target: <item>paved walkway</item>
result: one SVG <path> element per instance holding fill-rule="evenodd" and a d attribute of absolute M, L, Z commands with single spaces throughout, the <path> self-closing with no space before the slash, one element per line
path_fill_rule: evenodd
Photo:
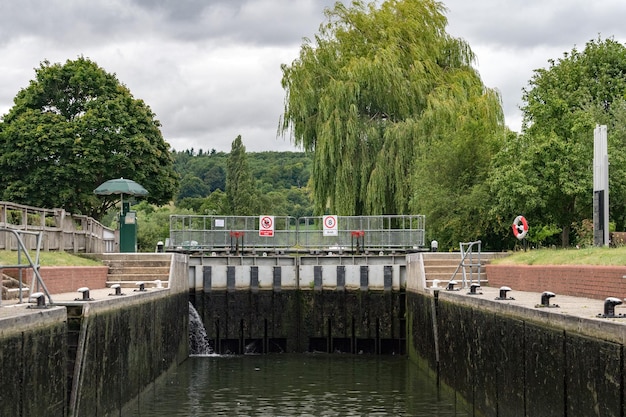
<path fill-rule="evenodd" d="M 4 319 L 24 315 L 40 315 L 47 311 L 58 309 L 63 309 L 67 305 L 76 305 L 86 302 L 81 300 L 83 293 L 76 292 L 55 294 L 50 295 L 55 305 L 49 305 L 46 296 L 46 308 L 35 308 L 37 303 L 33 300 L 29 301 L 27 294 L 23 298 L 23 302 L 19 304 L 19 299 L 2 300 L 0 307 L 0 321 Z M 139 292 L 132 288 L 122 288 L 122 292 L 123 296 L 114 296 L 115 290 L 110 288 L 97 289 L 90 290 L 89 297 L 93 299 L 91 302 L 98 302 L 118 300 L 122 297 L 138 297 L 148 293 L 154 293 L 158 291 L 168 291 L 164 288 L 147 288 L 145 292 Z"/>
<path fill-rule="evenodd" d="M 469 294 L 469 289 L 463 289 L 456 291 L 448 291 L 444 288 L 439 288 L 439 296 L 443 299 L 454 299 L 460 302 L 508 311 L 514 310 L 519 312 L 527 309 L 530 314 L 536 313 L 544 316 L 548 314 L 555 317 L 572 317 L 626 325 L 626 303 L 614 307 L 615 316 L 624 316 L 624 318 L 606 318 L 598 316 L 604 314 L 604 300 L 567 296 L 557 294 L 549 299 L 551 307 L 540 307 L 542 292 L 518 292 L 513 289 L 507 293 L 507 297 L 513 299 L 495 300 L 500 294 L 500 289 L 491 287 L 479 287 L 475 295 Z M 28 302 L 28 297 L 24 297 L 24 302 L 20 305 L 17 299 L 9 300 L 2 300 L 0 307 L 0 320 L 7 317 L 42 313 L 42 309 L 32 308 L 36 303 Z M 64 305 L 81 304 L 82 293 L 72 292 L 71 293 L 53 294 L 52 298 L 55 304 Z M 115 291 L 110 288 L 90 290 L 90 297 L 97 301 L 109 301 L 119 297 L 112 295 Z M 137 292 L 134 288 L 122 288 L 122 293 L 127 297 L 139 296 L 146 293 Z M 164 289 L 148 288 L 146 292 L 167 291 Z M 47 306 L 51 308 L 60 308 L 53 306 Z"/>
<path fill-rule="evenodd" d="M 507 298 L 514 298 L 505 300 L 495 300 L 500 294 L 499 288 L 489 287 L 479 287 L 476 295 L 469 295 L 469 290 L 465 289 L 458 291 L 448 291 L 441 288 L 440 293 L 447 293 L 460 295 L 478 299 L 491 300 L 500 304 L 506 304 L 531 309 L 547 311 L 554 314 L 575 316 L 583 318 L 598 318 L 597 315 L 604 313 L 604 300 L 600 300 L 587 298 L 561 295 L 557 294 L 549 300 L 551 307 L 540 307 L 542 296 L 542 292 L 520 292 L 513 289 L 507 292 Z M 617 315 L 621 313 L 626 315 L 626 303 L 615 306 L 615 314 Z M 608 320 L 620 321 L 622 319 L 603 319 Z M 626 318 L 623 320 L 626 325 Z"/>

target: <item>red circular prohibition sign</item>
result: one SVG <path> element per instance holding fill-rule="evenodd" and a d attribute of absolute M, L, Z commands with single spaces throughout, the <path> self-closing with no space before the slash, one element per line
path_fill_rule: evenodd
<path fill-rule="evenodd" d="M 272 225 L 272 219 L 269 217 L 263 217 L 261 220 L 261 227 L 264 229 L 271 229 Z"/>

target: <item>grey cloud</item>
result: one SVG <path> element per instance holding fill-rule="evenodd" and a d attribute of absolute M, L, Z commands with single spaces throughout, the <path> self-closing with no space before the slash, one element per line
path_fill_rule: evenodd
<path fill-rule="evenodd" d="M 317 22 L 311 19 L 312 14 L 322 16 L 322 10 L 333 5 L 334 0 L 237 0 L 233 1 L 223 0 L 212 1 L 192 0 L 131 0 L 148 14 L 158 14 L 161 18 L 160 24 L 163 30 L 180 39 L 186 40 L 215 39 L 261 45 L 283 45 L 296 43 L 304 36 L 310 36 L 316 32 L 321 21 Z"/>
<path fill-rule="evenodd" d="M 280 64 L 294 61 L 304 37 L 312 37 L 324 20 L 323 9 L 334 5 L 334 0 L 0 0 L 0 67 L 4 81 L 0 88 L 0 115 L 12 107 L 12 99 L 34 76 L 33 68 L 45 59 L 58 63 L 82 55 L 92 59 L 127 85 L 135 97 L 142 99 L 151 107 L 160 121 L 165 139 L 176 149 L 199 148 L 229 151 L 231 142 L 240 133 L 249 151 L 297 149 L 287 140 L 276 136 L 279 118 L 283 109 L 284 92 L 280 85 Z M 626 38 L 626 28 L 620 20 L 626 13 L 626 3 L 621 0 L 590 1 L 586 0 L 443 0 L 447 7 L 451 34 L 466 39 L 478 56 L 477 66 L 486 85 L 501 91 L 507 122 L 519 124 L 522 89 L 531 77 L 533 69 L 545 66 L 548 59 L 557 59 L 575 46 L 582 49 L 587 41 L 600 35 L 623 42 Z"/>
<path fill-rule="evenodd" d="M 626 13 L 626 2 L 615 0 L 596 2 L 584 0 L 562 1 L 530 0 L 523 1 L 497 0 L 470 1 L 464 0 L 446 0 L 449 21 L 457 35 L 473 43 L 477 43 L 507 48 L 535 48 L 541 45 L 545 46 L 558 45 L 566 46 L 571 50 L 575 45 L 583 47 L 587 41 L 597 38 L 598 34 L 607 37 L 624 33 L 623 17 Z"/>
<path fill-rule="evenodd" d="M 126 34 L 136 31 L 137 26 L 146 26 L 146 16 L 137 15 L 134 10 L 116 2 L 71 2 L 60 0 L 43 1 L 37 0 L 24 0 L 20 1 L 0 1 L 0 44 L 6 44 L 12 40 L 23 37 L 37 37 L 48 40 L 54 40 L 69 45 L 99 44 L 120 38 Z"/>

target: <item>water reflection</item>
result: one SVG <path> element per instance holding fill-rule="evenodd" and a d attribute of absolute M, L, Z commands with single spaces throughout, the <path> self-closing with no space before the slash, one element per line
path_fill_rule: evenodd
<path fill-rule="evenodd" d="M 132 407 L 129 416 L 345 416 L 367 416 L 464 417 L 472 414 L 458 407 L 453 393 L 443 393 L 437 387 L 435 381 L 403 357 L 299 354 L 282 354 L 278 355 L 202 356 L 190 358 Z"/>

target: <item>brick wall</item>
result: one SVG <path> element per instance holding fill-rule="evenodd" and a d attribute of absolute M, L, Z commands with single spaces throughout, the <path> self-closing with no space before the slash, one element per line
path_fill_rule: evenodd
<path fill-rule="evenodd" d="M 39 271 L 50 294 L 55 294 L 71 292 L 75 292 L 78 288 L 85 287 L 92 289 L 106 288 L 106 283 L 108 270 L 108 266 L 86 266 L 82 267 L 78 266 L 68 267 L 46 267 L 42 266 Z M 28 269 L 23 269 L 23 279 L 25 283 L 31 283 L 32 270 Z M 17 269 L 3 269 L 2 272 L 17 279 L 18 275 Z"/>
<path fill-rule="evenodd" d="M 488 283 L 490 287 L 509 286 L 513 290 L 532 292 L 550 291 L 558 294 L 600 299 L 609 297 L 626 298 L 626 292 L 626 266 L 555 265 L 486 265 Z"/>

